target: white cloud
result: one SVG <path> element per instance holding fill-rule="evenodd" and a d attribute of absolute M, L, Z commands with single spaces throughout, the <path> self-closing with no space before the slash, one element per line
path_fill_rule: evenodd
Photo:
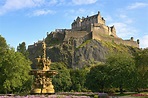
<path fill-rule="evenodd" d="M 148 6 L 148 3 L 137 2 L 133 4 L 131 4 L 131 5 L 126 8 L 128 9 L 133 9 L 140 8 Z"/>
<path fill-rule="evenodd" d="M 141 38 L 140 39 L 140 47 L 143 48 L 148 48 L 148 35 L 146 35 Z"/>
<path fill-rule="evenodd" d="M 56 11 L 48 10 L 40 9 L 42 10 L 35 10 L 32 14 L 31 16 L 37 16 L 50 14 L 54 14 L 55 12 Z"/>
<path fill-rule="evenodd" d="M 6 0 L 6 1 L 3 6 L 0 7 L 0 15 L 4 14 L 10 11 L 17 10 L 25 8 L 29 8 L 39 6 L 43 4 L 44 2 L 44 0 Z"/>
<path fill-rule="evenodd" d="M 125 39 L 136 36 L 138 31 L 136 29 L 125 23 L 115 22 L 117 23 L 112 23 L 112 25 L 114 25 L 116 29 L 117 35 L 122 38 L 124 39 L 127 38 Z"/>
<path fill-rule="evenodd" d="M 73 3 L 77 5 L 81 5 L 86 4 L 84 5 L 90 4 L 92 4 L 98 1 L 96 0 L 72 0 Z"/>

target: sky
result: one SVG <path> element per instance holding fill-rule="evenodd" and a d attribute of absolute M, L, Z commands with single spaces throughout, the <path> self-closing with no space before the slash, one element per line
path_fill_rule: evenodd
<path fill-rule="evenodd" d="M 148 0 L 0 0 L 0 35 L 6 39 L 7 43 L 8 44 L 12 47 L 16 48 L 19 44 L 19 43 L 26 42 L 27 47 L 28 46 L 33 44 L 39 40 L 41 40 L 47 36 L 47 32 L 51 33 L 50 32 L 55 30 L 56 29 L 69 29 L 71 28 L 71 24 L 77 16 L 81 17 L 85 17 L 90 16 L 96 14 L 100 11 L 101 15 L 106 21 L 106 25 L 110 26 L 114 25 L 116 29 L 116 32 L 119 37 L 123 39 L 129 39 L 132 37 L 134 37 L 135 42 L 138 38 L 140 41 L 140 48 L 147 48 L 148 46 Z"/>

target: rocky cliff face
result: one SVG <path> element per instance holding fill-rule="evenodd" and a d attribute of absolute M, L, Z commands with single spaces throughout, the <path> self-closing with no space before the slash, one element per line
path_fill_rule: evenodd
<path fill-rule="evenodd" d="M 108 51 L 108 49 L 106 47 L 102 46 L 102 45 L 99 41 L 93 40 L 89 40 L 79 46 L 74 52 L 74 61 L 73 59 L 74 63 L 72 64 L 75 68 L 76 65 L 76 67 L 91 66 L 91 65 L 97 63 L 106 61 L 105 60 L 105 56 L 107 55 Z"/>
<path fill-rule="evenodd" d="M 132 52 L 137 51 L 133 48 L 128 46 L 121 45 L 117 45 L 114 43 L 110 43 L 102 42 L 95 40 L 88 40 L 82 43 L 82 42 L 80 42 L 81 44 L 78 46 L 75 45 L 75 42 L 78 42 L 77 39 L 72 39 L 68 42 L 63 42 L 57 43 L 59 42 L 55 39 L 51 39 L 47 37 L 46 39 L 47 49 L 47 57 L 49 57 L 50 58 L 52 62 L 63 62 L 70 68 L 81 68 L 85 66 L 90 66 L 94 64 L 97 64 L 101 62 L 104 62 L 107 55 L 110 51 L 124 51 L 132 53 Z M 42 56 L 42 45 L 41 47 L 42 42 L 39 42 L 27 48 L 30 54 L 30 58 L 32 62 L 33 60 L 33 65 L 35 64 L 35 60 L 34 59 L 39 56 Z M 55 41 L 55 43 L 53 42 L 51 41 Z M 33 67 L 34 69 L 34 66 Z"/>
<path fill-rule="evenodd" d="M 69 44 L 62 44 L 55 46 L 54 46 L 51 48 L 48 47 L 47 50 L 47 57 L 48 55 L 50 59 L 54 62 L 64 62 L 69 66 L 67 67 L 71 67 L 73 68 L 78 67 L 80 68 L 85 66 L 89 66 L 93 63 L 104 62 L 105 60 L 105 56 L 107 53 L 107 48 L 103 47 L 100 42 L 99 42 L 95 40 L 89 40 L 87 41 L 79 46 L 80 47 L 74 47 L 73 45 Z"/>

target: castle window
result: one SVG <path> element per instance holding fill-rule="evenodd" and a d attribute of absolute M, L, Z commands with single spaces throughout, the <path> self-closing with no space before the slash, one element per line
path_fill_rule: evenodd
<path fill-rule="evenodd" d="M 114 35 L 109 35 L 112 37 L 114 37 Z"/>

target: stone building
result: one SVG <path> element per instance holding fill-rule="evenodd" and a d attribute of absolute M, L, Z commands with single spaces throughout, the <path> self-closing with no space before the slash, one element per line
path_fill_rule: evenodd
<path fill-rule="evenodd" d="M 109 35 L 115 37 L 117 37 L 115 28 L 114 26 L 108 27 L 110 26 L 106 26 L 104 18 L 101 16 L 100 12 L 96 13 L 98 14 L 89 17 L 87 16 L 86 18 L 82 17 L 83 18 L 77 17 L 76 21 L 75 19 L 74 21 L 71 25 L 73 31 L 80 31 L 95 32 L 99 32 L 100 34 L 104 34 Z"/>

